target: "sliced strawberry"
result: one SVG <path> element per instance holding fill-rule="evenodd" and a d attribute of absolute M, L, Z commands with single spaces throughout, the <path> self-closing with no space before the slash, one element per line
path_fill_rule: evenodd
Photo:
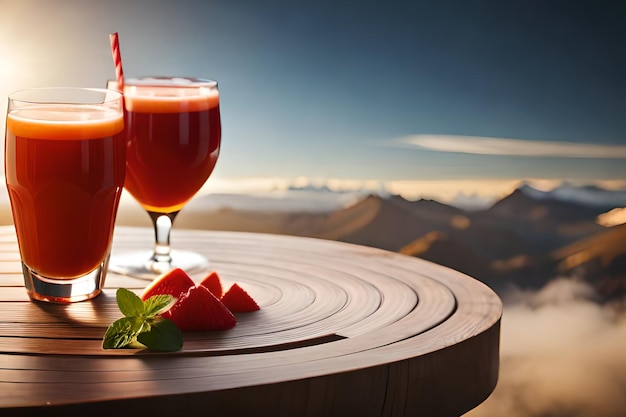
<path fill-rule="evenodd" d="M 235 317 L 227 307 L 219 300 L 204 286 L 191 287 L 188 292 L 180 298 L 176 304 L 168 311 L 163 314 L 163 317 L 169 318 L 177 324 L 178 328 L 182 331 L 193 331 L 224 330 L 229 329 L 235 326 L 237 322 Z"/>
<path fill-rule="evenodd" d="M 208 289 L 213 295 L 219 299 L 223 296 L 223 287 L 219 276 L 216 271 L 212 271 L 199 283 Z"/>
<path fill-rule="evenodd" d="M 195 286 L 194 282 L 185 271 L 179 268 L 175 268 L 161 275 L 153 280 L 144 290 L 141 295 L 141 299 L 144 301 L 154 295 L 165 294 L 169 294 L 177 298 L 181 298 L 190 288 Z"/>
<path fill-rule="evenodd" d="M 238 284 L 234 283 L 222 298 L 222 302 L 231 312 L 247 312 L 260 310 L 259 306 L 253 298 L 242 288 Z"/>

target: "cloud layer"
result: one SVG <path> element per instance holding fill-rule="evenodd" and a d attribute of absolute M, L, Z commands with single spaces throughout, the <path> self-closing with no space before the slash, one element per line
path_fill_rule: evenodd
<path fill-rule="evenodd" d="M 518 293 L 508 299 L 504 297 L 505 307 L 502 322 L 501 369 L 498 385 L 490 398 L 474 410 L 468 413 L 466 417 L 494 417 L 498 416 L 519 417 L 561 416 L 576 417 L 610 417 L 626 415 L 626 352 L 626 312 L 611 306 L 601 306 L 593 302 L 593 290 L 582 283 L 566 279 L 557 279 L 538 292 Z"/>
<path fill-rule="evenodd" d="M 534 141 L 515 139 L 466 136 L 434 135 L 413 135 L 400 138 L 392 142 L 396 146 L 413 147 L 442 152 L 450 152 L 483 155 L 540 157 L 575 158 L 610 159 L 626 159 L 626 145 L 606 145 L 583 143 L 544 141 Z"/>

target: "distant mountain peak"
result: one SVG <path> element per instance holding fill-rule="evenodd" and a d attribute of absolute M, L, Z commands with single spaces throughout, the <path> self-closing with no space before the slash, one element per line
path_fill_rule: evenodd
<path fill-rule="evenodd" d="M 600 207 L 607 209 L 626 206 L 626 189 L 616 190 L 610 190 L 594 185 L 589 185 L 577 186 L 566 182 L 550 190 L 546 191 L 541 190 L 526 182 L 519 185 L 515 191 L 521 193 L 527 197 L 540 201 L 551 200 L 580 204 L 585 206 Z"/>
<path fill-rule="evenodd" d="M 322 193 L 334 192 L 326 185 L 318 185 L 308 184 L 303 186 L 295 185 L 291 185 L 286 189 L 289 191 L 297 191 L 318 192 L 324 192 Z"/>

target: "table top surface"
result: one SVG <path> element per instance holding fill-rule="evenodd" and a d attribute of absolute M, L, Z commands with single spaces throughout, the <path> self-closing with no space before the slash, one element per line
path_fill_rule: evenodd
<path fill-rule="evenodd" d="M 102 350 L 101 339 L 108 325 L 121 316 L 115 301 L 115 290 L 121 286 L 139 293 L 150 281 L 108 273 L 104 292 L 94 300 L 66 305 L 30 302 L 24 289 L 14 228 L 0 226 L 0 415 L 22 415 L 54 409 L 69 415 L 87 412 L 107 414 L 121 409 L 164 414 L 184 410 L 186 415 L 204 415 L 208 410 L 226 415 L 360 415 L 460 415 L 482 402 L 493 391 L 498 377 L 500 320 L 503 306 L 494 292 L 478 281 L 453 270 L 423 260 L 373 248 L 325 240 L 264 234 L 186 230 L 173 230 L 172 245 L 175 249 L 191 249 L 206 255 L 226 286 L 236 282 L 249 292 L 261 306 L 261 311 L 237 314 L 238 325 L 227 331 L 185 333 L 182 352 L 162 353 L 131 349 Z M 120 227 L 115 232 L 113 255 L 152 247 L 151 229 Z M 198 283 L 207 273 L 203 272 L 191 276 Z"/>

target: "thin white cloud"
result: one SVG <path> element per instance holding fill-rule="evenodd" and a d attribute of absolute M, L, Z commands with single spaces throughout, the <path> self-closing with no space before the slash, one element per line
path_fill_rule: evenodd
<path fill-rule="evenodd" d="M 445 135 L 413 135 L 396 139 L 393 143 L 399 146 L 406 146 L 442 152 L 451 152 L 484 155 L 500 155 L 538 157 L 587 158 L 610 159 L 626 159 L 626 145 L 604 145 L 584 143 L 537 141 L 514 139 L 482 137 Z"/>

